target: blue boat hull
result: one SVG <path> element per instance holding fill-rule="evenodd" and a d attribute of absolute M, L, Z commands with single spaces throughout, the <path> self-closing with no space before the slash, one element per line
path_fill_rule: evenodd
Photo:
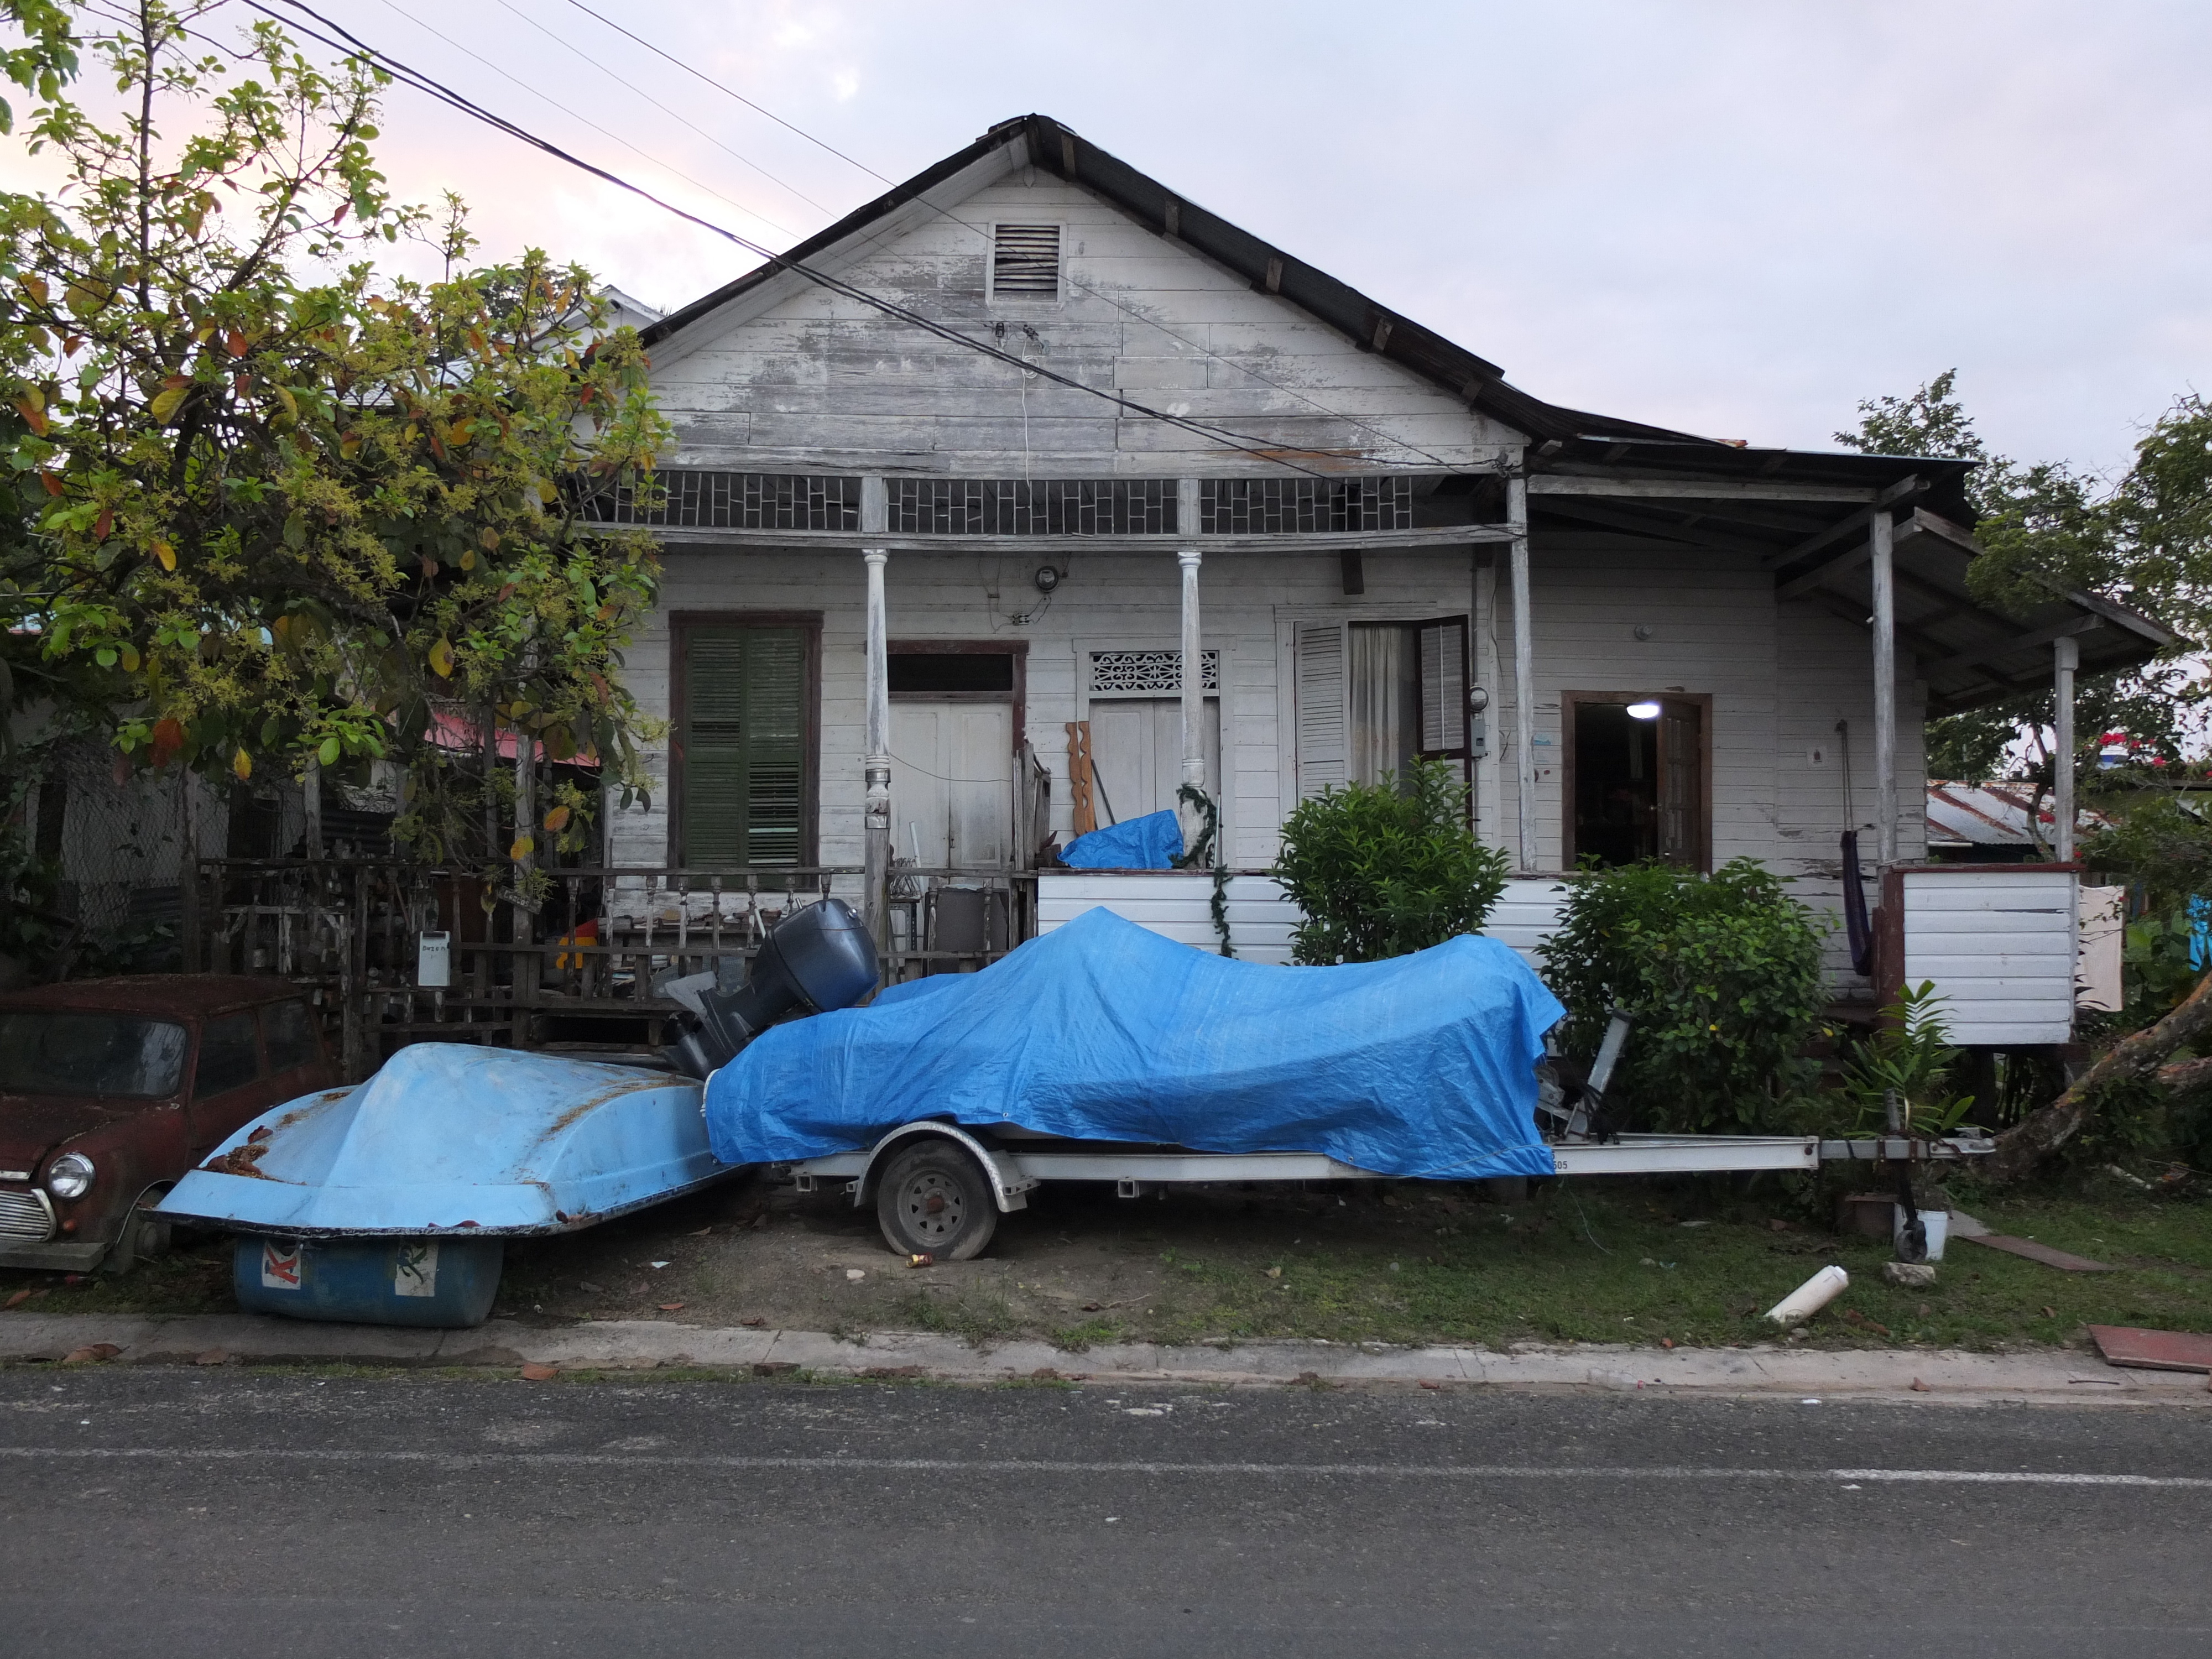
<path fill-rule="evenodd" d="M 366 1084 L 297 1098 L 246 1126 L 166 1195 L 161 1214 L 246 1233 L 313 1239 L 370 1236 L 495 1237 L 562 1233 L 674 1197 L 732 1173 L 709 1150 L 696 1083 L 661 1072 L 467 1045 L 423 1043 L 403 1049 Z"/>

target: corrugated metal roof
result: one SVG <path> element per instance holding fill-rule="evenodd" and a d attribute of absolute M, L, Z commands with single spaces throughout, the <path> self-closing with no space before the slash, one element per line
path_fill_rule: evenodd
<path fill-rule="evenodd" d="M 1930 780 L 1927 791 L 1927 840 L 1931 848 L 1978 846 L 2033 846 L 2038 838 L 2029 830 L 2030 813 L 2035 813 L 2042 840 L 2047 843 L 2056 822 L 2047 795 L 2038 806 L 2034 787 L 2026 784 L 1977 784 Z M 2076 834 L 2105 827 L 2109 820 L 2092 809 L 2077 808 Z"/>

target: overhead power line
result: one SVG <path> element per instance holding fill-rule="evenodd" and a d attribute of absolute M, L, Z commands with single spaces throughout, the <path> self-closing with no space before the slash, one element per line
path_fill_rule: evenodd
<path fill-rule="evenodd" d="M 633 141 L 611 131 L 526 82 L 504 67 L 459 42 L 391 0 L 382 0 L 388 9 L 458 52 L 464 53 L 562 113 L 631 150 L 635 155 L 753 218 L 789 236 L 797 234 L 787 227 L 649 154 Z"/>
<path fill-rule="evenodd" d="M 728 155 L 821 213 L 830 213 L 833 210 L 724 143 L 714 135 L 606 66 L 507 0 L 498 0 L 498 3 L 517 18 L 599 72 L 699 135 Z"/>
<path fill-rule="evenodd" d="M 819 148 L 888 185 L 896 183 L 860 161 L 711 77 L 603 14 L 577 0 L 569 0 L 569 4 L 713 88 Z"/>

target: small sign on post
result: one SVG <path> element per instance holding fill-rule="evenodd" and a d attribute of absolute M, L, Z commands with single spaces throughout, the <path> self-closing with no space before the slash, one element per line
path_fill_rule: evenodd
<path fill-rule="evenodd" d="M 418 935 L 417 986 L 422 988 L 446 988 L 451 986 L 451 951 L 449 933 L 445 931 L 422 931 Z"/>

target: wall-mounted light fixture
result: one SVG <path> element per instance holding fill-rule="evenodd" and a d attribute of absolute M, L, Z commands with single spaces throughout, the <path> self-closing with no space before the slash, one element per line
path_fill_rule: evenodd
<path fill-rule="evenodd" d="M 1646 699 L 1627 704 L 1626 712 L 1632 719 L 1648 721 L 1658 719 L 1662 712 L 1662 704 L 1657 701 Z"/>

